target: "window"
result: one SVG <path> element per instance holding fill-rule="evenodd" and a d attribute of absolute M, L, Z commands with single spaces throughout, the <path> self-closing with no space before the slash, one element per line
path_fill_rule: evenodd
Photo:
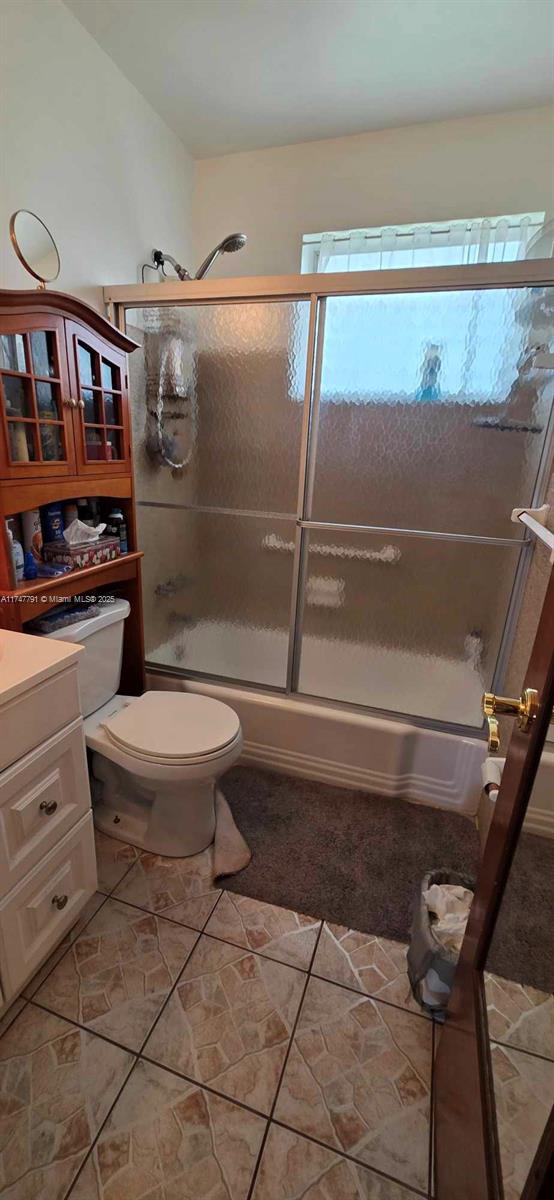
<path fill-rule="evenodd" d="M 474 263 L 512 261 L 524 258 L 530 241 L 542 230 L 545 213 L 528 213 L 516 215 L 462 220 L 449 222 L 405 225 L 303 235 L 301 272 L 311 273 L 390 269 L 394 268 L 466 265 Z"/>

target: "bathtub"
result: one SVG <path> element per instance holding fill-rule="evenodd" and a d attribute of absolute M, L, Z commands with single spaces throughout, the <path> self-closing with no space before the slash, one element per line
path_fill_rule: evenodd
<path fill-rule="evenodd" d="M 488 752 L 483 735 L 469 736 L 441 732 L 421 726 L 340 707 L 331 702 L 313 700 L 190 678 L 186 679 L 158 670 L 147 672 L 147 688 L 192 691 L 222 700 L 237 711 L 243 728 L 244 746 L 241 761 L 285 773 L 379 794 L 406 799 L 475 817 L 478 822 L 491 820 L 487 804 L 483 801 L 481 767 Z M 525 822 L 525 830 L 554 838 L 554 728 L 546 745 Z"/>
<path fill-rule="evenodd" d="M 241 761 L 286 773 L 389 796 L 396 796 L 473 816 L 478 812 L 481 792 L 481 765 L 486 754 L 486 744 L 481 734 L 474 737 L 441 732 L 401 720 L 390 719 L 341 707 L 330 702 L 254 690 L 151 670 L 147 675 L 148 688 L 192 691 L 217 698 L 229 704 L 240 716 L 245 742 Z"/>

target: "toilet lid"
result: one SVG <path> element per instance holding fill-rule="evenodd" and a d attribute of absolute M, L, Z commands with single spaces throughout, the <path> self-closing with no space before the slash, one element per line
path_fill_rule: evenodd
<path fill-rule="evenodd" d="M 175 761 L 211 754 L 223 748 L 236 738 L 240 730 L 239 717 L 229 706 L 217 700 L 197 694 L 163 691 L 149 691 L 129 704 L 104 722 L 104 728 L 114 742 L 140 756 Z"/>

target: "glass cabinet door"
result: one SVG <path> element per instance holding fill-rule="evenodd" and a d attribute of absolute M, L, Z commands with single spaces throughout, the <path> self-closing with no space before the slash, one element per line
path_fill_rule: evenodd
<path fill-rule="evenodd" d="M 75 462 L 72 417 L 73 407 L 69 392 L 63 320 L 54 316 L 39 315 L 25 318 L 5 317 L 2 322 L 0 336 L 0 404 L 2 435 L 2 476 L 9 479 L 32 476 L 62 476 L 75 472 Z"/>
<path fill-rule="evenodd" d="M 126 361 L 124 355 L 116 351 L 100 338 L 96 337 L 82 326 L 67 321 L 72 395 L 75 401 L 76 427 L 76 444 L 78 460 L 78 473 L 83 474 L 102 474 L 128 471 L 130 463 L 130 452 L 127 403 Z"/>

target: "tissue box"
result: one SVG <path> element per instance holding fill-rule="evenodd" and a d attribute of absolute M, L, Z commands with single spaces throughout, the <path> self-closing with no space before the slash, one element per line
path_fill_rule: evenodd
<path fill-rule="evenodd" d="M 46 562 L 62 564 L 66 564 L 75 569 L 98 565 L 112 560 L 120 556 L 120 548 L 119 537 L 100 537 L 96 541 L 69 545 L 64 541 L 47 542 L 43 547 L 43 557 Z"/>

